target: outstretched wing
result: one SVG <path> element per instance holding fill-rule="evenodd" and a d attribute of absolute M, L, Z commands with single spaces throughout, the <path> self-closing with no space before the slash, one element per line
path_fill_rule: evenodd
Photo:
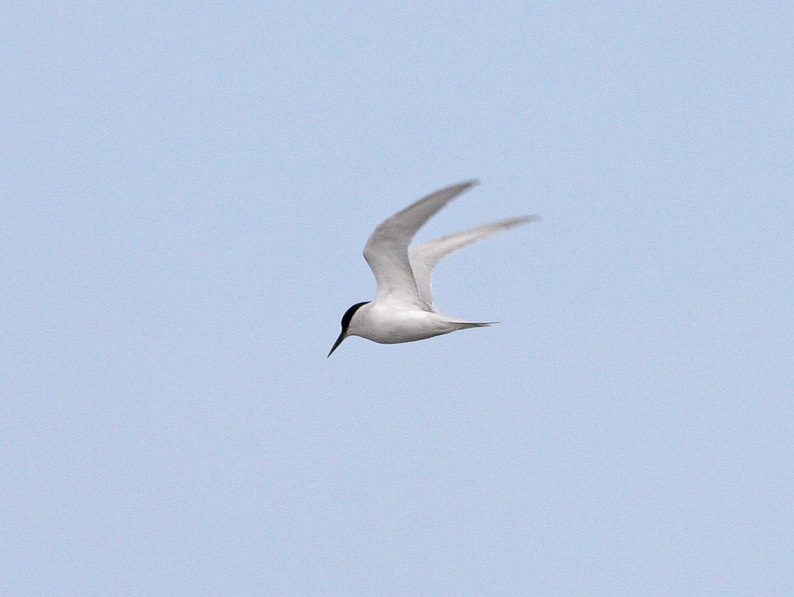
<path fill-rule="evenodd" d="M 433 308 L 432 285 L 432 276 L 434 268 L 439 261 L 454 252 L 501 232 L 522 224 L 539 220 L 540 216 L 532 215 L 507 219 L 483 226 L 470 229 L 421 244 L 409 247 L 409 260 L 420 296 L 429 305 Z"/>
<path fill-rule="evenodd" d="M 408 247 L 416 233 L 427 220 L 451 200 L 477 183 L 476 179 L 447 187 L 423 198 L 382 222 L 371 235 L 364 249 L 364 257 L 372 270 L 377 282 L 376 301 L 409 304 L 425 309 L 429 307 L 422 298 L 415 281 L 408 255 Z"/>

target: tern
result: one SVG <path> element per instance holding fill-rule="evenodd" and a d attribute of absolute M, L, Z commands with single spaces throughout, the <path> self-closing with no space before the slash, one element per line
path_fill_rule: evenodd
<path fill-rule="evenodd" d="M 497 322 L 471 322 L 442 314 L 434 305 L 432 293 L 432 275 L 434 268 L 439 261 L 454 252 L 491 236 L 519 225 L 541 219 L 536 215 L 516 217 L 499 221 L 409 247 L 417 231 L 436 213 L 454 198 L 478 183 L 476 179 L 445 187 L 421 199 L 379 224 L 366 243 L 363 254 L 375 277 L 377 284 L 375 300 L 357 303 L 344 312 L 341 322 L 341 332 L 329 353 L 329 358 L 347 336 L 358 336 L 379 343 L 387 344 L 417 341 L 463 329 L 489 326 Z"/>

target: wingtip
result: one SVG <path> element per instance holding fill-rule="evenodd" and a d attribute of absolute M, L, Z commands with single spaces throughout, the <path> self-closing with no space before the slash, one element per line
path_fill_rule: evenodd
<path fill-rule="evenodd" d="M 516 226 L 538 221 L 542 220 L 541 216 L 537 214 L 533 214 L 529 215 L 521 216 L 507 219 L 496 223 L 497 224 L 501 224 L 505 228 L 511 228 Z"/>
<path fill-rule="evenodd" d="M 455 188 L 461 190 L 458 192 L 462 192 L 480 184 L 480 180 L 475 178 L 473 179 L 465 180 L 451 185 L 446 188 L 451 189 Z"/>

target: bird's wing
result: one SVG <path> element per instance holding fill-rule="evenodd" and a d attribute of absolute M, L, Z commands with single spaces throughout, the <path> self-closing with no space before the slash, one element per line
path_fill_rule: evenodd
<path fill-rule="evenodd" d="M 415 306 L 426 310 L 430 307 L 422 300 L 411 267 L 408 254 L 408 246 L 419 229 L 432 216 L 451 200 L 477 183 L 476 179 L 447 187 L 423 198 L 382 222 L 371 235 L 364 249 L 364 257 L 372 270 L 377 282 L 376 301 L 398 303 Z"/>
<path fill-rule="evenodd" d="M 536 215 L 507 219 L 490 224 L 470 229 L 421 244 L 410 247 L 409 252 L 410 263 L 421 298 L 433 308 L 432 285 L 432 276 L 434 268 L 439 261 L 454 252 L 491 236 L 519 225 L 541 219 Z"/>

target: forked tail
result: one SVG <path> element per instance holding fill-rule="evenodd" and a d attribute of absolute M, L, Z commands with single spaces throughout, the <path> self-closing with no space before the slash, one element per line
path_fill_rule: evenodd
<path fill-rule="evenodd" d="M 456 322 L 460 325 L 460 329 L 466 329 L 478 327 L 488 327 L 499 323 L 501 322 Z"/>

